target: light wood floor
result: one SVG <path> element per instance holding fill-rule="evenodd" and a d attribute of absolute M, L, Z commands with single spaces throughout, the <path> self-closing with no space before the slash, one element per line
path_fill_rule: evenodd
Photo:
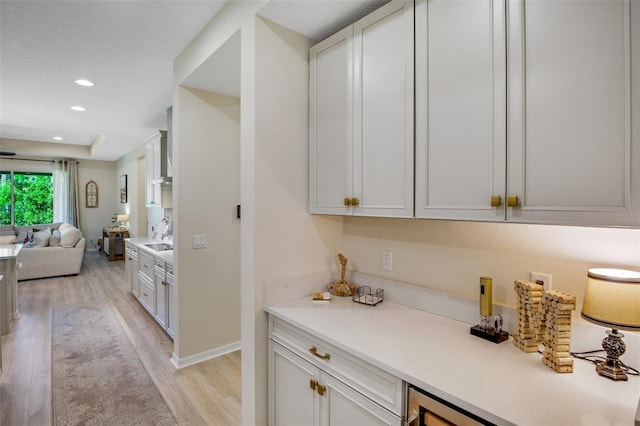
<path fill-rule="evenodd" d="M 240 353 L 237 352 L 176 371 L 170 360 L 174 344 L 130 293 L 124 283 L 124 261 L 109 262 L 99 252 L 86 252 L 81 272 L 78 276 L 19 282 L 18 301 L 21 318 L 12 322 L 10 333 L 2 338 L 3 373 L 0 379 L 0 426 L 31 426 L 50 425 L 52 421 L 51 355 L 52 307 L 58 304 L 108 302 L 114 306 L 121 323 L 153 381 L 179 425 L 240 425 Z"/>

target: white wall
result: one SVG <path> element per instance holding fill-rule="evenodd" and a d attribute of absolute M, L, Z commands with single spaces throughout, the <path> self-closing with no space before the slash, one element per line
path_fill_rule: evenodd
<path fill-rule="evenodd" d="M 262 310 L 267 299 L 271 303 L 280 301 L 274 294 L 283 299 L 297 291 L 294 283 L 289 295 L 280 291 L 281 283 L 333 269 L 336 254 L 340 243 L 342 224 L 333 218 L 308 215 L 308 162 L 309 48 L 314 41 L 263 19 L 257 17 L 255 33 L 255 161 L 253 186 L 255 227 L 254 266 L 254 353 L 243 354 L 243 359 L 254 355 L 255 383 L 255 424 L 267 424 L 267 375 L 268 343 L 267 316 Z M 253 408 L 244 406 L 245 389 L 243 389 L 243 413 Z M 251 307 L 247 307 L 247 322 Z"/>
<path fill-rule="evenodd" d="M 86 238 L 86 249 L 97 248 L 97 240 L 102 237 L 102 228 L 111 225 L 111 218 L 118 206 L 116 204 L 116 194 L 118 190 L 116 175 L 116 163 L 111 161 L 103 161 L 81 160 L 78 166 L 79 195 L 80 211 L 80 227 L 84 237 Z M 97 208 L 86 208 L 86 199 L 85 186 L 91 179 L 98 184 L 98 194 L 99 196 Z"/>
<path fill-rule="evenodd" d="M 174 239 L 174 266 L 177 273 L 178 332 L 174 344 L 174 354 L 179 360 L 240 342 L 240 221 L 235 217 L 236 205 L 240 203 L 240 99 L 181 87 L 174 109 L 174 120 L 179 120 L 179 126 L 174 127 L 174 151 L 173 214 L 175 226 Z M 193 237 L 197 234 L 206 234 L 209 247 L 202 249 L 193 249 Z"/>
<path fill-rule="evenodd" d="M 553 288 L 578 296 L 577 313 L 581 308 L 587 269 L 591 267 L 617 267 L 640 270 L 640 229 L 600 228 L 516 224 L 368 218 L 344 218 L 344 238 L 342 251 L 350 259 L 349 268 L 361 272 L 473 298 L 477 297 L 479 277 L 483 275 L 493 276 L 493 296 L 495 302 L 513 306 L 517 303 L 512 283 L 517 279 L 528 279 L 531 271 L 549 273 L 553 276 Z M 381 250 L 393 250 L 393 272 L 387 272 L 381 268 Z"/>
<path fill-rule="evenodd" d="M 111 216 L 115 213 L 130 215 L 129 230 L 130 237 L 142 237 L 146 236 L 147 209 L 145 205 L 144 162 L 144 156 L 145 154 L 144 145 L 141 144 L 133 150 L 118 160 L 116 164 L 115 185 L 113 195 L 115 203 Z M 121 176 L 127 174 L 127 182 L 128 192 L 127 203 L 121 203 L 120 200 L 119 184 Z M 109 219 L 108 225 L 112 224 Z"/>

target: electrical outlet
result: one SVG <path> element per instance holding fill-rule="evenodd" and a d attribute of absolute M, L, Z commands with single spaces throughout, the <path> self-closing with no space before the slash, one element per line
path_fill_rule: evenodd
<path fill-rule="evenodd" d="M 385 250 L 383 251 L 382 252 L 382 269 L 386 271 L 392 271 L 392 251 L 389 251 Z"/>
<path fill-rule="evenodd" d="M 547 273 L 531 272 L 530 273 L 530 280 L 538 284 L 542 284 L 545 291 L 546 290 L 551 290 L 552 288 L 552 275 Z"/>

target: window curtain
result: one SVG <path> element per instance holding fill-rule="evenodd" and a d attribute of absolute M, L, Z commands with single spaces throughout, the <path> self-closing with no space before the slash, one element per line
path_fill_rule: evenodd
<path fill-rule="evenodd" d="M 79 212 L 78 187 L 77 162 L 73 160 L 56 160 L 53 165 L 53 222 L 67 222 L 79 228 Z"/>

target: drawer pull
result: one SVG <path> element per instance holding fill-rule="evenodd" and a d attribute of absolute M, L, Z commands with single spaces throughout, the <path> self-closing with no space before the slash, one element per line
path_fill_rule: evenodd
<path fill-rule="evenodd" d="M 318 384 L 317 391 L 317 392 L 320 396 L 324 396 L 324 395 L 326 391 L 326 386 Z"/>
<path fill-rule="evenodd" d="M 328 353 L 323 354 L 325 355 L 321 355 L 317 353 L 317 348 L 314 346 L 312 346 L 309 350 L 310 353 L 324 360 L 329 360 L 330 358 L 330 354 Z"/>
<path fill-rule="evenodd" d="M 147 293 L 143 293 L 143 296 L 147 297 L 149 295 Z"/>
<path fill-rule="evenodd" d="M 314 379 L 311 379 L 310 382 L 310 389 L 315 390 L 317 390 L 316 389 L 318 385 L 318 381 Z"/>

